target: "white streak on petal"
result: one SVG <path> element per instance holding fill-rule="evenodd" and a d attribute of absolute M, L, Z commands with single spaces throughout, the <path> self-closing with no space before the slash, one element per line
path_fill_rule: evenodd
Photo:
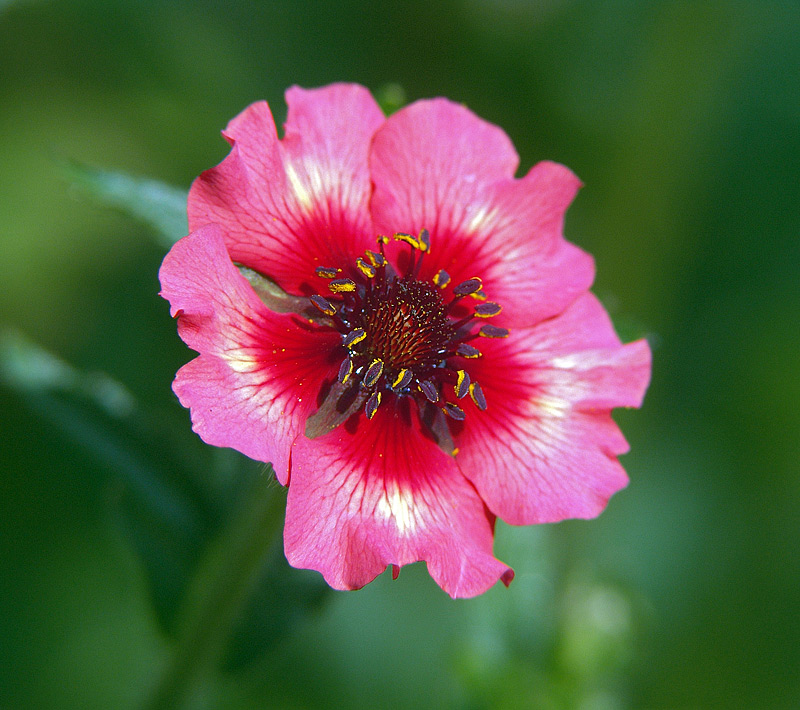
<path fill-rule="evenodd" d="M 253 355 L 242 349 L 231 349 L 222 353 L 222 357 L 227 363 L 232 370 L 238 373 L 245 373 L 252 372 L 258 369 L 261 365 L 260 361 Z"/>
<path fill-rule="evenodd" d="M 552 366 L 558 369 L 572 369 L 578 367 L 584 359 L 580 358 L 575 355 L 567 355 L 552 358 L 550 362 Z"/>
<path fill-rule="evenodd" d="M 406 534 L 415 531 L 420 521 L 419 511 L 414 501 L 411 491 L 402 489 L 395 480 L 387 483 L 376 507 L 376 512 L 384 518 L 393 520 L 400 534 Z"/>
<path fill-rule="evenodd" d="M 488 222 L 495 218 L 497 212 L 497 208 L 493 208 L 490 210 L 485 206 L 481 206 L 470 219 L 466 226 L 466 232 L 473 232 L 477 231 Z"/>
<path fill-rule="evenodd" d="M 307 209 L 312 206 L 311 194 L 309 192 L 292 164 L 287 161 L 285 168 L 287 177 L 298 201 L 301 205 Z"/>
<path fill-rule="evenodd" d="M 547 396 L 536 397 L 533 403 L 533 414 L 540 416 L 544 412 L 549 415 L 556 418 L 562 418 L 566 417 L 570 409 L 570 403 L 563 399 Z"/>

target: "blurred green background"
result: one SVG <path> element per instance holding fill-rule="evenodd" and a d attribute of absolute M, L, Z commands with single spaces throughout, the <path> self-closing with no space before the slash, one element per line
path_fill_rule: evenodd
<path fill-rule="evenodd" d="M 397 582 L 384 575 L 359 593 L 328 593 L 291 611 L 292 594 L 275 594 L 262 604 L 287 620 L 260 657 L 213 676 L 196 691 L 198 703 L 221 708 L 662 708 L 800 708 L 800 184 L 800 3 L 786 2 L 584 0 L 290 1 L 30 0 L 0 4 L 0 320 L 81 370 L 108 372 L 180 442 L 198 478 L 252 468 L 235 456 L 206 450 L 189 432 L 188 418 L 168 388 L 177 368 L 190 358 L 158 293 L 157 272 L 163 252 L 148 229 L 70 185 L 59 165 L 64 158 L 150 177 L 184 188 L 228 151 L 218 132 L 246 104 L 265 97 L 282 121 L 284 88 L 348 80 L 389 93 L 399 84 L 409 101 L 439 94 L 458 100 L 507 131 L 520 153 L 523 171 L 542 158 L 568 164 L 586 184 L 567 216 L 566 236 L 597 257 L 597 291 L 627 339 L 647 334 L 655 348 L 653 381 L 643 410 L 617 416 L 633 448 L 623 460 L 632 482 L 596 521 L 517 529 L 498 523 L 496 552 L 518 572 L 511 589 L 495 588 L 478 599 L 453 602 L 433 584 L 421 564 L 403 570 Z M 174 648 L 154 608 L 147 570 L 126 534 L 118 508 L 132 483 L 118 474 L 113 447 L 98 457 L 85 444 L 92 436 L 69 411 L 55 411 L 17 387 L 0 387 L 0 708 L 139 708 Z M 163 441 L 148 453 L 166 466 L 176 453 Z M 315 574 L 287 571 L 314 586 Z M 139 540 L 139 550 L 160 550 L 156 542 Z"/>

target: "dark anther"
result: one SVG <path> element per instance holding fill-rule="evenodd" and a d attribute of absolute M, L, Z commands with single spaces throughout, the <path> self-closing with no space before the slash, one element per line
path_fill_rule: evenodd
<path fill-rule="evenodd" d="M 379 267 L 384 266 L 386 262 L 385 257 L 381 254 L 370 250 L 366 250 L 365 252 L 368 259 L 372 266 Z"/>
<path fill-rule="evenodd" d="M 459 297 L 469 295 L 480 290 L 482 286 L 482 282 L 480 278 L 474 277 L 459 283 L 453 290 L 454 295 L 459 296 Z"/>
<path fill-rule="evenodd" d="M 342 384 L 346 384 L 351 376 L 353 369 L 353 364 L 351 359 L 348 356 L 342 363 L 339 369 L 337 380 Z"/>
<path fill-rule="evenodd" d="M 350 349 L 351 348 L 366 338 L 366 332 L 361 328 L 357 328 L 346 335 L 344 339 L 343 344 L 346 348 Z"/>
<path fill-rule="evenodd" d="M 368 368 L 362 379 L 362 386 L 368 389 L 374 386 L 378 381 L 383 373 L 384 363 L 379 359 L 375 359 Z"/>
<path fill-rule="evenodd" d="M 457 384 L 453 387 L 457 398 L 461 399 L 467 395 L 469 391 L 470 381 L 469 375 L 463 370 L 459 370 L 457 373 Z"/>
<path fill-rule="evenodd" d="M 431 380 L 425 380 L 419 383 L 419 389 L 430 402 L 435 403 L 439 400 L 439 395 L 437 389 L 435 385 Z"/>
<path fill-rule="evenodd" d="M 428 230 L 423 228 L 420 233 L 419 237 L 419 241 L 421 245 L 421 250 L 426 252 L 430 250 L 431 243 L 430 234 Z"/>
<path fill-rule="evenodd" d="M 316 274 L 322 278 L 331 279 L 335 278 L 336 274 L 340 272 L 341 269 L 329 267 L 319 266 L 315 270 Z"/>
<path fill-rule="evenodd" d="M 381 391 L 377 391 L 373 392 L 367 400 L 365 407 L 365 412 L 368 419 L 372 419 L 374 416 L 381 402 Z"/>
<path fill-rule="evenodd" d="M 481 357 L 481 352 L 472 346 L 466 343 L 460 343 L 456 349 L 456 353 L 462 357 L 471 359 Z"/>
<path fill-rule="evenodd" d="M 449 402 L 446 402 L 443 408 L 445 413 L 452 418 L 458 421 L 463 421 L 466 417 L 465 413 L 461 408 L 456 405 Z"/>
<path fill-rule="evenodd" d="M 410 384 L 414 376 L 412 371 L 408 369 L 401 369 L 397 374 L 395 380 L 392 384 L 392 388 L 396 390 L 402 390 Z"/>
<path fill-rule="evenodd" d="M 469 393 L 473 401 L 478 408 L 483 411 L 487 409 L 487 403 L 481 388 L 477 382 L 470 383 Z"/>
<path fill-rule="evenodd" d="M 502 309 L 500 305 L 496 303 L 486 301 L 488 302 L 481 303 L 475 306 L 474 311 L 476 316 L 486 318 L 494 316 L 500 313 Z"/>
<path fill-rule="evenodd" d="M 442 268 L 433 278 L 433 282 L 439 287 L 443 289 L 447 287 L 450 282 L 451 278 L 449 274 Z"/>
<path fill-rule="evenodd" d="M 480 336 L 491 338 L 504 338 L 508 336 L 509 332 L 507 329 L 498 327 L 488 324 L 482 326 L 479 332 Z"/>
<path fill-rule="evenodd" d="M 310 299 L 314 306 L 315 306 L 323 313 L 327 315 L 332 316 L 336 314 L 336 309 L 329 301 L 322 297 L 318 295 L 312 295 Z"/>

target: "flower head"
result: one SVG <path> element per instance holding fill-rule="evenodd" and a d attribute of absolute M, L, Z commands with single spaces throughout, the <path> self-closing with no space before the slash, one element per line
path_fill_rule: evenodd
<path fill-rule="evenodd" d="M 650 352 L 644 340 L 622 346 L 603 307 L 588 291 L 595 273 L 592 258 L 562 238 L 563 216 L 580 183 L 564 166 L 540 162 L 522 179 L 513 178 L 519 159 L 504 132 L 444 98 L 417 102 L 386 118 L 364 87 L 339 84 L 314 90 L 290 89 L 284 138 L 279 139 L 267 103 L 256 103 L 232 120 L 223 134 L 233 148 L 224 161 L 194 181 L 188 203 L 190 234 L 173 247 L 160 269 L 162 295 L 169 300 L 183 340 L 201 354 L 178 371 L 173 390 L 191 413 L 194 430 L 209 444 L 232 447 L 257 460 L 271 462 L 281 484 L 289 485 L 284 540 L 290 564 L 318 570 L 337 589 L 360 588 L 386 568 L 425 559 L 433 579 L 454 598 L 479 594 L 500 579 L 508 584 L 514 572 L 491 554 L 496 516 L 515 525 L 594 517 L 628 480 L 616 457 L 628 447 L 610 415 L 612 407 L 640 405 L 650 375 Z"/>

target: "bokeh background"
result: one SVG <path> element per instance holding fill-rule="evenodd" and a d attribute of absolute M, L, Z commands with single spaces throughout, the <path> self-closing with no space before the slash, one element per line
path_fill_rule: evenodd
<path fill-rule="evenodd" d="M 422 564 L 404 569 L 397 582 L 384 575 L 360 592 L 314 594 L 311 601 L 276 593 L 261 605 L 287 622 L 275 633 L 244 662 L 209 676 L 194 698 L 202 706 L 226 708 L 679 708 L 800 708 L 800 179 L 800 5 L 796 2 L 582 0 L 276 1 L 39 0 L 0 3 L 0 321 L 82 371 L 108 373 L 185 448 L 199 478 L 248 468 L 234 456 L 206 451 L 189 432 L 189 421 L 168 388 L 174 373 L 189 357 L 158 294 L 157 271 L 164 252 L 150 229 L 73 186 L 62 165 L 66 159 L 149 177 L 183 188 L 228 152 L 218 132 L 243 106 L 265 97 L 282 120 L 284 88 L 355 80 L 390 98 L 446 95 L 506 129 L 520 153 L 523 171 L 542 158 L 568 164 L 586 184 L 566 218 L 566 236 L 597 257 L 596 289 L 627 339 L 648 335 L 654 347 L 654 377 L 643 411 L 617 415 L 633 449 L 623 460 L 632 481 L 599 519 L 517 530 L 498 523 L 496 553 L 518 571 L 516 581 L 473 600 L 453 602 L 431 582 Z M 0 392 L 0 708 L 139 708 L 174 648 L 154 602 L 146 559 L 158 542 L 131 540 L 118 509 L 130 486 L 110 450 L 75 418 L 6 381 Z M 153 445 L 154 457 L 167 465 L 176 452 Z M 286 572 L 314 585 L 314 573 Z"/>

